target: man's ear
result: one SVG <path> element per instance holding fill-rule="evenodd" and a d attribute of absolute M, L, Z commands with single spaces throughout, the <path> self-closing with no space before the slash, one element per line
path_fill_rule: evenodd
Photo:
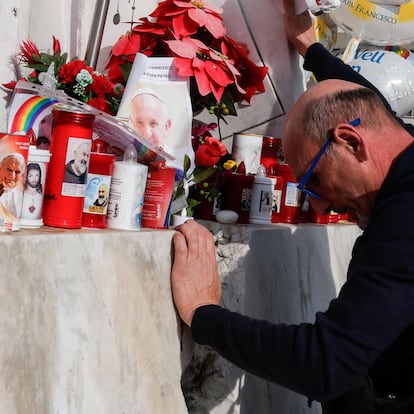
<path fill-rule="evenodd" d="M 359 161 L 363 161 L 367 159 L 367 151 L 366 144 L 363 138 L 356 129 L 356 128 L 348 124 L 340 124 L 333 130 L 334 141 L 344 146 L 346 150 L 353 154 Z"/>
<path fill-rule="evenodd" d="M 169 118 L 166 122 L 166 130 L 169 130 L 172 124 L 171 118 L 170 120 Z"/>

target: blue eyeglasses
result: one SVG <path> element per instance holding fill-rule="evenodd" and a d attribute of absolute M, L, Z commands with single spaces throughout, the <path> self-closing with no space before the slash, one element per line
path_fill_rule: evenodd
<path fill-rule="evenodd" d="M 298 184 L 297 187 L 299 189 L 305 194 L 310 196 L 316 199 L 320 199 L 319 195 L 306 187 L 306 183 L 313 172 L 316 166 L 326 151 L 329 146 L 333 141 L 334 137 L 331 134 L 328 139 L 318 153 L 316 157 L 307 171 L 303 177 Z M 349 125 L 353 126 L 357 126 L 361 123 L 360 118 L 357 118 L 350 122 L 349 121 Z"/>

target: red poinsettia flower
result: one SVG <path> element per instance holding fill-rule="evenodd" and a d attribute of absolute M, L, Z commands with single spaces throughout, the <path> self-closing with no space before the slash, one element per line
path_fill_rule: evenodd
<path fill-rule="evenodd" d="M 112 55 L 116 56 L 120 56 L 122 55 L 126 56 L 135 55 L 140 49 L 140 44 L 141 40 L 140 36 L 133 32 L 127 32 L 125 35 L 121 36 L 117 42 L 113 46 L 111 51 Z"/>
<path fill-rule="evenodd" d="M 123 56 L 111 56 L 110 60 L 106 68 L 108 71 L 108 77 L 111 82 L 116 83 L 120 83 L 124 82 L 124 78 L 121 65 L 125 64 L 127 62 L 127 58 Z"/>
<path fill-rule="evenodd" d="M 205 137 L 205 143 L 199 146 L 195 154 L 195 162 L 197 166 L 201 166 L 210 167 L 214 166 L 220 159 L 223 156 L 228 152 L 224 144 L 217 139 L 212 137 Z"/>
<path fill-rule="evenodd" d="M 146 33 L 146 34 L 160 37 L 161 38 L 165 38 L 170 30 L 170 25 L 166 24 L 161 24 L 157 21 L 155 22 L 151 21 L 146 17 L 139 19 L 139 24 L 134 27 L 132 31 L 142 34 Z"/>
<path fill-rule="evenodd" d="M 178 39 L 195 34 L 200 27 L 204 27 L 214 38 L 221 38 L 226 33 L 222 23 L 222 18 L 220 15 L 224 11 L 204 0 L 188 0 L 184 1 L 174 0 L 166 0 L 159 3 L 158 6 L 150 16 L 158 19 L 158 23 L 164 24 L 171 21 L 174 32 Z"/>
<path fill-rule="evenodd" d="M 211 92 L 219 103 L 227 85 L 235 83 L 236 81 L 233 71 L 229 69 L 228 62 L 225 61 L 224 57 L 220 57 L 217 53 L 208 48 L 204 43 L 196 39 L 189 38 L 185 38 L 181 40 L 167 41 L 170 48 L 177 56 L 174 59 L 174 64 L 177 69 L 179 75 L 186 76 L 194 76 L 196 81 L 199 92 L 204 97 Z"/>
<path fill-rule="evenodd" d="M 245 90 L 245 92 L 236 93 L 236 101 L 245 99 L 249 104 L 253 95 L 257 93 L 261 93 L 265 91 L 265 89 L 263 81 L 268 72 L 268 67 L 258 67 L 252 60 L 248 58 L 248 51 L 244 45 L 235 41 L 226 35 L 221 43 L 222 52 L 226 55 L 231 57 L 234 62 L 234 66 L 238 67 L 241 75 L 239 78 L 241 88 Z"/>
<path fill-rule="evenodd" d="M 108 77 L 112 82 L 117 83 L 125 82 L 125 74 L 122 70 L 122 65 L 132 64 L 138 52 L 145 54 L 147 56 L 152 56 L 155 50 L 160 46 L 167 54 L 168 50 L 163 41 L 167 36 L 165 27 L 162 27 L 149 21 L 144 17 L 139 24 L 133 28 L 132 32 L 128 32 L 118 40 L 112 48 L 110 58 L 106 68 L 108 71 Z M 170 38 L 175 38 L 171 33 Z"/>

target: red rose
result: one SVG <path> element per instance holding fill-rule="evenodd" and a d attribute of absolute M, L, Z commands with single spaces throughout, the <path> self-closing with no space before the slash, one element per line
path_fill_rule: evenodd
<path fill-rule="evenodd" d="M 99 97 L 103 97 L 107 94 L 112 95 L 114 94 L 114 85 L 103 75 L 95 75 L 94 73 L 93 77 L 93 81 L 91 85 L 89 87 L 92 92 Z"/>
<path fill-rule="evenodd" d="M 219 161 L 221 157 L 225 155 L 227 152 L 225 145 L 221 142 L 215 138 L 211 137 L 205 137 L 205 143 L 199 146 L 195 154 L 195 162 L 197 166 L 201 166 L 210 167 L 215 165 Z"/>

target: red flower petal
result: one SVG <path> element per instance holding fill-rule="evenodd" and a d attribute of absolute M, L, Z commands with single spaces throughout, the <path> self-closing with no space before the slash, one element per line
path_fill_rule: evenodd
<path fill-rule="evenodd" d="M 225 30 L 223 26 L 222 19 L 219 17 L 215 17 L 217 16 L 210 15 L 208 20 L 205 26 L 208 31 L 217 39 L 222 38 L 225 34 Z"/>
<path fill-rule="evenodd" d="M 208 77 L 207 77 L 205 73 L 204 68 L 195 68 L 194 70 L 194 74 L 197 85 L 199 92 L 202 96 L 206 96 L 207 95 L 211 92 L 210 85 L 210 81 Z"/>
<path fill-rule="evenodd" d="M 198 24 L 198 25 L 203 27 L 207 24 L 209 17 L 206 12 L 202 9 L 196 7 L 189 10 L 188 9 L 188 14 L 189 18 Z"/>
<path fill-rule="evenodd" d="M 191 59 L 194 57 L 198 49 L 195 45 L 191 43 L 178 40 L 173 40 L 169 41 L 166 41 L 166 42 L 171 50 L 173 52 L 181 57 Z"/>
<path fill-rule="evenodd" d="M 192 60 L 191 60 L 184 58 L 179 57 L 175 57 L 174 60 L 174 64 L 180 76 L 192 76 L 194 75 L 194 71 L 192 63 Z"/>
<path fill-rule="evenodd" d="M 201 166 L 210 167 L 214 166 L 220 159 L 223 156 L 228 152 L 224 144 L 215 138 L 210 136 L 205 138 L 205 143 L 200 145 L 197 149 L 195 155 L 195 161 L 197 166 Z"/>
<path fill-rule="evenodd" d="M 226 86 L 229 84 L 233 83 L 233 77 L 229 76 L 228 72 L 224 71 L 217 63 L 209 61 L 205 61 L 205 70 L 209 77 L 215 81 L 218 84 L 222 86 Z"/>
<path fill-rule="evenodd" d="M 179 39 L 185 37 L 190 36 L 196 33 L 200 26 L 186 14 L 181 14 L 176 17 L 172 20 L 173 28 L 174 32 Z"/>
<path fill-rule="evenodd" d="M 10 81 L 10 82 L 2 84 L 3 87 L 8 88 L 6 89 L 14 90 L 15 87 L 17 83 L 17 81 Z"/>
<path fill-rule="evenodd" d="M 121 37 L 115 44 L 112 48 L 112 54 L 116 56 L 125 55 L 135 54 L 139 51 L 140 47 L 140 36 L 134 33 L 128 33 Z"/>
<path fill-rule="evenodd" d="M 61 52 L 61 46 L 59 41 L 54 35 L 53 37 L 53 51 L 54 55 L 55 55 Z"/>

